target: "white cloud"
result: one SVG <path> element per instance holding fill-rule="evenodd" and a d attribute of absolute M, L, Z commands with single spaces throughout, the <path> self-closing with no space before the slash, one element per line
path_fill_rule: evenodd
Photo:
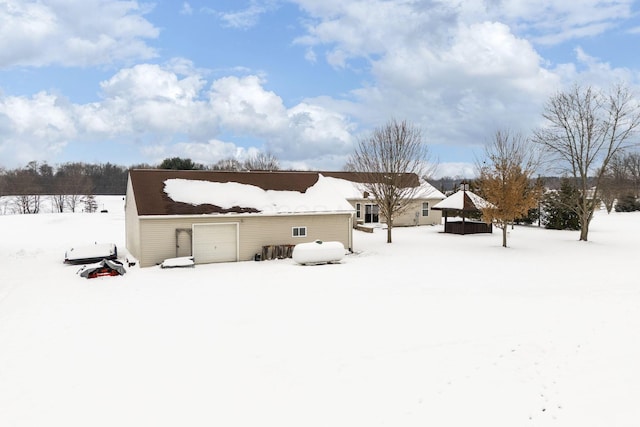
<path fill-rule="evenodd" d="M 637 80 L 637 72 L 627 68 L 614 68 L 607 62 L 602 61 L 601 59 L 590 55 L 581 47 L 574 48 L 576 59 L 575 63 L 563 65 L 554 70 L 562 79 L 565 85 L 570 85 L 577 82 L 584 85 L 589 85 L 605 89 L 616 83 L 625 82 L 628 84 Z"/>
<path fill-rule="evenodd" d="M 504 127 L 519 129 L 530 128 L 539 117 L 539 108 L 550 93 L 558 87 L 561 80 L 542 66 L 542 60 L 529 42 L 513 35 L 505 24 L 487 21 L 466 25 L 460 22 L 454 27 L 441 28 L 447 36 L 420 37 L 412 28 L 420 27 L 409 15 L 403 21 L 409 32 L 393 36 L 403 42 L 391 41 L 387 49 L 370 60 L 372 74 L 375 80 L 370 84 L 352 92 L 360 107 L 352 112 L 359 120 L 372 126 L 384 123 L 391 117 L 405 118 L 421 126 L 428 141 L 438 144 L 472 145 L 485 135 Z"/>
<path fill-rule="evenodd" d="M 210 95 L 210 103 L 221 124 L 229 131 L 239 135 L 252 135 L 263 139 L 266 147 L 281 159 L 293 161 L 304 159 L 310 160 L 327 155 L 342 155 L 351 148 L 351 131 L 353 127 L 343 115 L 311 102 L 302 102 L 290 108 L 286 108 L 281 98 L 273 92 L 263 89 L 264 82 L 256 76 L 241 77 L 228 77 L 217 80 L 213 83 Z"/>
<path fill-rule="evenodd" d="M 204 84 L 200 76 L 196 74 L 188 75 L 181 79 L 174 73 L 158 65 L 152 64 L 141 64 L 134 67 L 121 70 L 110 79 L 101 83 L 102 90 L 107 98 L 128 98 L 132 100 L 165 100 L 173 102 L 179 105 L 194 101 Z"/>
<path fill-rule="evenodd" d="M 235 158 L 239 159 L 245 156 L 246 149 L 242 148 L 231 142 L 226 142 L 214 139 L 204 142 L 180 142 L 169 145 L 151 145 L 143 148 L 144 153 L 155 163 L 160 163 L 163 159 L 173 157 L 184 157 L 192 159 L 194 162 L 204 164 L 213 164 L 222 159 Z"/>
<path fill-rule="evenodd" d="M 471 178 L 476 177 L 477 173 L 475 165 L 471 163 L 459 162 L 445 162 L 438 164 L 433 177 L 436 179 L 445 177 L 460 178 Z"/>
<path fill-rule="evenodd" d="M 184 2 L 180 11 L 180 14 L 185 15 L 192 15 L 193 13 L 193 9 L 191 6 L 188 2 Z"/>
<path fill-rule="evenodd" d="M 467 153 L 476 151 L 487 137 L 498 129 L 508 129 L 527 133 L 541 122 L 540 112 L 549 95 L 563 86 L 582 77 L 591 81 L 634 80 L 628 70 L 614 69 L 598 60 L 579 55 L 578 67 L 562 64 L 551 68 L 537 52 L 532 40 L 549 43 L 601 33 L 629 16 L 629 1 L 589 1 L 576 3 L 554 0 L 543 3 L 532 1 L 487 2 L 483 0 L 445 1 L 327 1 L 297 0 L 298 4 L 312 17 L 305 34 L 295 41 L 308 47 L 314 61 L 323 51 L 327 62 L 338 69 L 364 63 L 370 68 L 371 80 L 351 92 L 353 101 L 350 105 L 333 102 L 334 111 L 347 112 L 365 127 L 379 126 L 391 117 L 407 119 L 420 125 L 429 144 L 464 147 Z"/>
<path fill-rule="evenodd" d="M 106 137 L 138 145 L 141 151 L 154 159 L 182 154 L 204 163 L 266 149 L 276 154 L 284 167 L 340 168 L 351 150 L 354 134 L 382 124 L 392 117 L 406 119 L 420 126 L 428 143 L 437 146 L 458 146 L 466 153 L 474 150 L 499 128 L 527 132 L 540 121 L 540 109 L 549 94 L 566 84 L 583 79 L 603 85 L 614 80 L 634 81 L 633 71 L 614 67 L 578 48 L 574 63 L 549 65 L 536 50 L 536 43 L 549 43 L 603 31 L 627 16 L 630 3 L 625 0 L 571 2 L 551 0 L 542 3 L 531 0 L 498 1 L 474 0 L 389 1 L 375 0 L 295 0 L 306 14 L 307 32 L 294 41 L 305 46 L 305 57 L 312 62 L 325 60 L 336 68 L 356 69 L 363 84 L 352 89 L 343 100 L 326 96 L 299 100 L 288 105 L 279 93 L 269 88 L 266 77 L 248 69 L 226 71 L 229 75 L 209 82 L 206 70 L 197 70 L 191 62 L 180 58 L 160 64 L 140 64 L 122 69 L 100 84 L 101 98 L 91 103 L 71 104 L 47 92 L 28 98 L 0 97 L 5 109 L 0 116 L 0 129 L 9 136 L 8 141 L 19 141 L 34 153 L 59 151 L 69 139 L 98 140 Z M 89 64 L 102 54 L 105 62 L 154 54 L 143 42 L 158 35 L 158 30 L 144 19 L 145 9 L 136 2 L 103 1 L 69 2 L 64 13 L 62 0 L 46 3 L 8 1 L 0 6 L 0 39 L 0 64 Z M 218 16 L 239 29 L 254 25 L 261 15 L 277 7 L 277 3 L 252 1 L 246 9 Z M 39 114 L 32 131 L 20 131 L 20 110 L 26 116 Z M 100 10 L 102 17 L 77 18 L 85 7 Z M 2 156 L 17 157 L 19 150 L 3 143 Z M 47 143 L 36 140 L 36 132 L 47 133 Z M 7 110 L 10 103 L 23 105 L 14 112 Z M 183 13 L 191 9 L 190 3 L 184 2 Z M 109 49 L 121 45 L 117 55 Z"/>
<path fill-rule="evenodd" d="M 217 17 L 223 22 L 225 27 L 245 30 L 257 25 L 262 15 L 278 8 L 278 2 L 273 0 L 253 0 L 247 8 L 231 11 L 222 11 L 208 7 L 201 8 L 203 12 Z"/>
<path fill-rule="evenodd" d="M 307 34 L 298 38 L 295 43 L 310 46 L 327 46 L 326 56 L 332 65 L 343 67 L 348 60 L 359 57 L 371 58 L 377 55 L 384 55 L 396 49 L 411 45 L 415 39 L 427 40 L 431 43 L 441 43 L 445 40 L 448 29 L 453 22 L 454 13 L 446 7 L 436 5 L 430 8 L 422 8 L 411 2 L 402 1 L 396 2 L 373 0 L 334 2 L 324 2 L 320 5 L 316 2 L 303 0 L 297 2 L 316 19 L 307 25 Z"/>
<path fill-rule="evenodd" d="M 304 153 L 321 155 L 330 154 L 344 154 L 352 148 L 352 134 L 353 126 L 349 125 L 345 117 L 341 114 L 323 107 L 319 105 L 303 102 L 288 110 L 288 132 L 284 133 L 286 139 L 274 139 L 273 145 L 279 153 L 291 150 L 298 155 L 294 158 L 304 158 Z"/>
<path fill-rule="evenodd" d="M 133 1 L 86 0 L 81 2 L 59 0 L 46 2 L 34 1 L 6 0 L 0 6 L 0 68 L 16 66 L 45 66 L 50 65 L 73 66 L 88 66 L 142 58 L 147 59 L 156 56 L 155 50 L 146 44 L 145 40 L 157 38 L 159 30 L 143 17 L 147 12 L 146 8 Z"/>
<path fill-rule="evenodd" d="M 77 130 L 71 113 L 65 101 L 55 96 L 44 92 L 40 92 L 31 97 L 0 97 L 0 129 L 3 135 L 0 139 L 0 156 L 8 163 L 16 165 L 22 165 L 34 159 L 45 159 L 49 156 L 55 156 L 64 148 L 68 141 L 77 135 Z"/>
<path fill-rule="evenodd" d="M 509 26 L 497 20 L 491 20 L 492 12 L 485 2 L 473 1 L 453 3 L 449 1 L 412 2 L 408 1 L 387 2 L 379 1 L 316 2 L 302 0 L 297 2 L 314 17 L 306 35 L 297 39 L 297 43 L 305 45 L 317 52 L 323 49 L 328 62 L 335 67 L 347 67 L 357 59 L 364 59 L 370 68 L 372 80 L 351 92 L 358 107 L 348 106 L 348 111 L 365 126 L 378 126 L 392 117 L 407 119 L 422 127 L 427 140 L 433 144 L 461 145 L 471 147 L 498 128 L 529 129 L 539 119 L 540 107 L 550 93 L 559 87 L 561 79 L 546 68 L 542 59 L 529 41 L 514 34 Z"/>
<path fill-rule="evenodd" d="M 268 137 L 286 126 L 286 109 L 283 104 L 282 99 L 272 92 L 263 89 L 263 82 L 258 76 L 239 77 L 231 76 L 214 81 L 209 95 L 211 107 L 221 120 L 222 124 L 240 133 L 248 133 L 264 137 Z"/>
<path fill-rule="evenodd" d="M 549 0 L 541 10 L 539 1 L 531 0 L 522 0 L 513 2 L 504 2 L 500 12 L 506 21 L 523 28 L 537 43 L 548 44 L 556 44 L 568 40 L 596 36 L 619 25 L 620 21 L 631 18 L 633 13 L 632 8 L 634 0 L 585 0 L 577 2 L 569 2 L 562 0 Z"/>
<path fill-rule="evenodd" d="M 103 127 L 107 129 L 115 129 L 121 133 L 127 132 L 166 134 L 176 133 L 183 134 L 191 134 L 195 137 L 203 137 L 216 129 L 217 123 L 209 113 L 206 102 L 199 98 L 205 82 L 197 72 L 185 75 L 177 75 L 169 69 L 175 68 L 176 61 L 172 61 L 167 67 L 151 64 L 142 64 L 121 70 L 108 80 L 100 83 L 104 99 L 100 102 L 82 106 L 77 109 L 86 113 L 81 116 L 87 119 L 83 123 L 90 131 L 98 131 Z M 182 63 L 180 69 L 187 72 Z"/>
<path fill-rule="evenodd" d="M 258 76 L 226 77 L 213 81 L 208 90 L 204 78 L 185 61 L 175 60 L 164 65 L 142 64 L 121 70 L 100 84 L 102 99 L 96 102 L 73 104 L 53 94 L 42 92 L 31 98 L 8 96 L 0 99 L 0 128 L 6 136 L 0 147 L 5 164 L 19 164 L 27 161 L 54 158 L 68 142 L 88 144 L 106 139 L 128 145 L 137 145 L 140 152 L 152 161 L 169 156 L 187 156 L 202 163 L 214 163 L 221 159 L 232 157 L 241 159 L 260 150 L 272 150 L 286 164 L 321 164 L 324 158 L 338 163 L 349 147 L 351 125 L 344 116 L 311 102 L 303 102 L 288 108 L 279 96 L 264 88 L 265 82 Z M 235 142 L 222 142 L 223 138 Z"/>
<path fill-rule="evenodd" d="M 540 65 L 540 59 L 527 40 L 516 38 L 507 26 L 501 23 L 484 21 L 466 26 L 460 26 L 450 50 L 445 54 L 451 68 L 459 68 L 465 70 L 470 76 L 486 76 L 490 75 L 507 77 L 527 75 L 536 72 Z"/>
<path fill-rule="evenodd" d="M 253 26 L 258 22 L 259 18 L 265 11 L 263 7 L 252 5 L 252 6 L 244 10 L 219 14 L 220 19 L 224 21 L 228 27 L 243 29 L 249 28 Z"/>

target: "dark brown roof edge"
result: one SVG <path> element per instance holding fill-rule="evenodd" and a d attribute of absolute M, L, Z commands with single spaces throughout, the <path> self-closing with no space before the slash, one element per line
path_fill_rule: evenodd
<path fill-rule="evenodd" d="M 256 186 L 264 190 L 287 191 L 295 191 L 303 193 L 318 181 L 319 175 L 348 180 L 354 182 L 363 182 L 364 175 L 356 172 L 330 171 L 222 171 L 184 170 L 151 169 L 130 169 L 129 176 L 134 192 L 135 200 L 139 215 L 158 215 L 227 213 L 231 212 L 238 213 L 254 211 L 252 209 L 240 207 L 230 209 L 226 209 L 213 205 L 202 205 L 194 206 L 184 203 L 178 203 L 170 199 L 164 191 L 164 182 L 168 179 L 178 179 L 199 180 L 211 182 L 233 182 Z M 415 178 L 416 185 L 420 182 L 414 174 L 411 179 Z"/>

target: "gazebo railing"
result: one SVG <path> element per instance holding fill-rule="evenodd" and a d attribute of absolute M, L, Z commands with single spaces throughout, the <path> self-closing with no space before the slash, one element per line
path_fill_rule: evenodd
<path fill-rule="evenodd" d="M 492 233 L 492 224 L 487 224 L 483 222 L 473 221 L 465 220 L 467 221 L 449 221 L 445 222 L 445 233 L 458 234 Z"/>

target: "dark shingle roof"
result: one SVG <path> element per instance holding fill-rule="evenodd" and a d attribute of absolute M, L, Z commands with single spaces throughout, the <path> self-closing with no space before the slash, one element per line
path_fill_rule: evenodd
<path fill-rule="evenodd" d="M 178 215 L 224 213 L 237 213 L 258 212 L 255 208 L 237 207 L 226 209 L 210 204 L 193 205 L 172 200 L 164 191 L 164 182 L 169 179 L 182 179 L 224 183 L 231 182 L 256 186 L 264 190 L 289 191 L 295 191 L 303 193 L 317 182 L 320 174 L 327 177 L 338 178 L 354 182 L 363 182 L 363 175 L 352 172 L 328 171 L 258 171 L 244 172 L 222 171 L 182 170 L 148 169 L 131 169 L 129 173 L 129 178 L 134 191 L 135 200 L 139 215 Z M 408 174 L 408 183 L 419 185 L 417 176 Z"/>
<path fill-rule="evenodd" d="M 194 205 L 172 201 L 164 191 L 164 182 L 168 179 L 177 179 L 198 180 L 212 182 L 234 182 L 242 184 L 254 185 L 265 190 L 287 190 L 303 192 L 318 181 L 318 172 L 241 172 L 219 171 L 144 169 L 134 169 L 129 171 L 129 178 L 134 191 L 135 199 L 139 215 L 207 214 L 215 213 L 244 212 L 256 212 L 256 209 L 238 207 L 230 209 L 225 209 L 212 205 Z"/>

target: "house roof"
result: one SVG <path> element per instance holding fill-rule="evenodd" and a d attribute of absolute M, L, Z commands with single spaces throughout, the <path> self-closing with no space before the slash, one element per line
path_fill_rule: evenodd
<path fill-rule="evenodd" d="M 270 172 L 185 171 L 181 170 L 143 169 L 133 169 L 128 172 L 139 215 L 178 215 L 244 213 L 270 213 L 352 212 L 353 208 L 318 172 L 290 172 L 286 171 Z"/>
<path fill-rule="evenodd" d="M 470 191 L 460 190 L 434 205 L 431 209 L 442 210 L 477 211 L 489 206 L 491 204 L 481 197 Z"/>
<path fill-rule="evenodd" d="M 343 179 L 349 181 L 357 183 L 376 182 L 384 182 L 385 178 L 388 178 L 389 174 L 383 173 L 368 173 L 360 172 L 338 171 L 319 171 L 323 175 L 339 179 Z M 406 187 L 414 187 L 419 185 L 420 181 L 418 177 L 415 173 L 401 173 L 401 180 Z"/>
<path fill-rule="evenodd" d="M 442 200 L 446 198 L 446 196 L 426 181 L 421 181 L 420 187 L 418 191 L 413 197 L 421 199 L 435 199 Z"/>
<path fill-rule="evenodd" d="M 330 171 L 315 172 L 303 171 L 253 171 L 249 172 L 168 170 L 158 169 L 132 169 L 129 175 L 139 215 L 178 215 L 244 213 L 270 213 L 352 212 L 354 208 L 345 200 L 362 198 L 362 190 L 360 185 L 363 181 L 363 175 L 358 173 Z M 417 198 L 443 198 L 445 196 L 425 181 L 421 181 L 413 174 L 406 174 L 410 186 L 420 185 Z"/>
<path fill-rule="evenodd" d="M 330 172 L 322 171 L 322 175 L 333 179 L 336 187 L 346 199 L 362 199 L 365 190 L 362 184 L 366 183 L 368 179 L 378 180 L 378 182 L 384 180 L 384 174 L 380 173 L 376 174 L 366 174 L 354 172 Z M 423 199 L 442 200 L 446 196 L 426 181 L 418 178 L 416 174 L 410 174 L 408 173 L 404 175 L 406 187 L 418 187 L 416 192 L 412 196 L 413 199 Z"/>

